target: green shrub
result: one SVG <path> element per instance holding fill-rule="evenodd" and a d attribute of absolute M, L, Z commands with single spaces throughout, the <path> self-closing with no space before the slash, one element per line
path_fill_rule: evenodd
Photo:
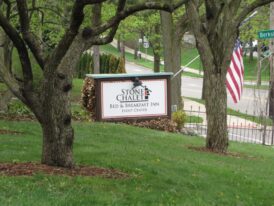
<path fill-rule="evenodd" d="M 91 73 L 93 69 L 93 67 L 90 67 L 93 65 L 92 60 L 93 59 L 91 55 L 88 53 L 84 53 L 80 58 L 80 59 L 76 67 L 76 76 L 79 78 L 84 78 L 86 74 Z"/>
<path fill-rule="evenodd" d="M 125 67 L 125 63 L 124 58 L 120 57 L 119 60 L 117 71 L 117 73 L 126 73 Z"/>
<path fill-rule="evenodd" d="M 116 73 L 117 65 L 116 67 L 117 62 L 116 64 L 117 61 L 117 58 L 113 55 L 110 56 L 109 65 L 109 73 Z"/>
<path fill-rule="evenodd" d="M 22 103 L 23 102 L 17 101 L 11 101 L 8 105 L 8 114 L 21 115 L 31 115 L 32 113 L 29 108 Z"/>
<path fill-rule="evenodd" d="M 101 54 L 100 57 L 100 73 L 102 74 L 115 73 L 126 73 L 125 68 L 125 61 L 123 57 L 118 58 L 111 54 Z M 79 62 L 78 62 L 76 70 L 76 75 L 74 75 L 78 78 L 84 78 L 86 74 L 90 73 L 94 73 L 93 58 L 89 53 L 84 53 L 80 58 Z"/>
<path fill-rule="evenodd" d="M 186 115 L 184 111 L 180 110 L 177 111 L 172 114 L 172 119 L 177 125 L 177 129 L 180 130 L 184 125 L 186 121 Z"/>

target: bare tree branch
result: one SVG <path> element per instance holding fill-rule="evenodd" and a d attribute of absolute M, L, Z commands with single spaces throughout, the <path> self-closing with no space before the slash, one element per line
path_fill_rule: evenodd
<path fill-rule="evenodd" d="M 188 1 L 186 0 L 181 0 L 180 2 L 175 5 L 171 5 L 168 3 L 149 2 L 134 5 L 122 10 L 113 17 L 107 22 L 98 27 L 97 27 L 93 29 L 90 28 L 88 33 L 86 29 L 83 34 L 84 37 L 87 38 L 94 36 L 96 36 L 104 32 L 120 23 L 123 20 L 130 15 L 139 11 L 146 10 L 162 10 L 170 12 L 172 12 L 178 8 L 186 2 Z"/>
<path fill-rule="evenodd" d="M 56 66 L 60 63 L 62 59 L 71 45 L 74 39 L 77 35 L 80 27 L 84 19 L 84 15 L 83 11 L 85 6 L 94 4 L 98 3 L 102 3 L 108 0 L 76 0 L 73 7 L 72 12 L 70 24 L 69 28 L 55 49 L 52 53 L 51 58 L 53 59 L 52 63 L 54 68 L 58 68 Z"/>
<path fill-rule="evenodd" d="M 100 45 L 107 44 L 113 41 L 113 39 L 119 26 L 120 21 L 118 24 L 112 27 L 110 31 L 106 37 L 97 39 L 94 41 L 92 41 L 92 44 L 96 45 Z M 119 1 L 116 11 L 116 15 L 120 14 L 118 13 L 120 12 L 125 8 L 126 2 L 128 0 L 119 0 Z"/>
<path fill-rule="evenodd" d="M 15 47 L 17 48 L 21 64 L 24 78 L 24 82 L 27 87 L 31 87 L 32 85 L 33 76 L 32 72 L 31 63 L 28 55 L 28 51 L 23 40 L 20 36 L 16 30 L 3 15 L 1 11 L 0 14 L 0 25 L 12 41 Z"/>
<path fill-rule="evenodd" d="M 9 19 L 10 18 L 11 10 L 11 2 L 8 0 L 3 0 L 3 2 L 7 5 L 6 14 L 6 18 Z"/>
<path fill-rule="evenodd" d="M 51 8 L 43 6 L 39 6 L 35 7 L 29 8 L 28 9 L 29 12 L 38 11 L 42 14 L 44 15 L 44 11 L 42 10 L 46 10 L 50 11 L 59 17 L 63 18 L 61 19 L 66 19 L 59 11 L 54 9 L 55 8 Z M 14 14 L 10 16 L 10 19 L 17 17 L 20 14 L 18 12 L 14 13 Z M 69 22 L 68 20 L 67 22 Z"/>
<path fill-rule="evenodd" d="M 236 19 L 235 23 L 236 23 L 238 27 L 242 21 L 246 18 L 246 16 L 257 8 L 265 5 L 269 3 L 274 2 L 274 0 L 256 0 L 250 4 L 245 8 L 243 9 Z"/>
<path fill-rule="evenodd" d="M 211 62 L 212 60 L 213 62 L 213 53 L 211 49 L 210 43 L 207 37 L 203 24 L 199 15 L 198 9 L 196 4 L 195 4 L 194 0 L 189 0 L 189 1 L 186 5 L 187 9 L 186 10 L 189 21 L 196 38 L 197 43 L 197 47 L 200 47 L 199 51 L 202 51 L 208 54 L 207 58 L 209 58 Z M 203 47 L 202 49 L 202 45 L 206 45 Z"/>
<path fill-rule="evenodd" d="M 28 14 L 28 9 L 27 5 L 26 0 L 17 0 L 17 5 L 19 14 L 20 24 L 22 32 L 23 38 L 29 47 L 34 56 L 37 61 L 39 65 L 43 70 L 44 67 L 44 62 L 43 53 L 39 42 L 37 39 L 30 30 L 30 20 Z"/>

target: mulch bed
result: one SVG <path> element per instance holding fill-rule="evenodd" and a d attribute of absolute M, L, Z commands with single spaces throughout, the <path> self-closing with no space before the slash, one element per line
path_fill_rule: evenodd
<path fill-rule="evenodd" d="M 37 121 L 36 117 L 33 115 L 26 115 L 10 114 L 0 114 L 0 120 L 11 121 Z M 90 120 L 86 117 L 80 116 L 72 116 L 72 119 L 75 121 L 81 122 L 88 121 Z"/>
<path fill-rule="evenodd" d="M 0 129 L 0 136 L 2 134 L 6 134 L 17 135 L 22 134 L 22 132 L 14 131 L 10 130 Z"/>
<path fill-rule="evenodd" d="M 120 171 L 113 169 L 100 168 L 96 167 L 86 166 L 78 166 L 71 168 L 65 168 L 45 165 L 43 164 L 34 163 L 28 162 L 30 163 L 0 163 L 0 175 L 13 176 L 31 176 L 38 173 L 42 173 L 50 175 L 54 175 L 75 176 L 98 176 L 106 178 L 118 179 L 122 179 L 130 177 L 129 176 L 129 175 Z"/>
<path fill-rule="evenodd" d="M 189 146 L 188 149 L 189 149 L 201 152 L 211 153 L 216 154 L 222 156 L 229 156 L 237 158 L 241 158 L 256 159 L 253 157 L 251 157 L 244 154 L 232 152 L 225 152 L 225 153 L 212 150 L 213 149 L 209 149 L 205 147 L 199 147 Z"/>
<path fill-rule="evenodd" d="M 0 118 L 1 120 L 12 121 L 36 121 L 36 118 L 32 115 L 24 115 L 8 114 L 0 114 Z"/>

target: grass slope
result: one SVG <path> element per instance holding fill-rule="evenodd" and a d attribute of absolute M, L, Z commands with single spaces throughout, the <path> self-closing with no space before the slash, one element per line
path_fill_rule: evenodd
<path fill-rule="evenodd" d="M 0 205 L 257 205 L 274 205 L 274 172 L 274 152 L 272 147 L 265 147 L 258 145 L 231 143 L 230 150 L 234 152 L 239 152 L 243 154 L 240 158 L 193 151 L 187 148 L 191 145 L 201 147 L 204 143 L 204 139 L 143 129 L 124 125 L 97 123 L 75 123 L 75 138 L 74 151 L 75 159 L 78 164 L 92 165 L 119 169 L 130 174 L 132 178 L 119 180 L 87 177 L 77 177 L 49 176 L 40 174 L 30 177 L 12 177 L 0 176 Z M 41 130 L 38 124 L 27 122 L 12 122 L 0 121 L 0 129 L 10 129 L 25 132 L 21 135 L 0 135 L 0 162 L 39 161 L 41 153 Z"/>

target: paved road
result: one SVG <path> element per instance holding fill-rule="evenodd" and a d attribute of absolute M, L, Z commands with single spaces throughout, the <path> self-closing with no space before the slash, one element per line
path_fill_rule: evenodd
<path fill-rule="evenodd" d="M 130 62 L 126 62 L 126 69 L 127 73 L 137 73 L 135 74 L 142 73 L 153 73 L 153 71 L 152 70 L 145 67 L 143 67 L 134 63 Z"/>
<path fill-rule="evenodd" d="M 258 116 L 264 112 L 265 114 L 268 94 L 267 90 L 252 89 L 244 88 L 243 94 L 241 100 L 236 105 L 233 101 L 230 95 L 228 93 L 228 107 L 239 111 L 244 113 L 246 112 L 249 114 L 254 115 L 254 114 Z M 202 90 L 202 81 L 204 81 L 200 78 L 182 77 L 182 95 L 186 97 L 201 98 Z"/>
<path fill-rule="evenodd" d="M 240 101 L 236 105 L 233 101 L 229 94 L 228 95 L 228 107 L 234 109 L 234 110 L 238 110 L 243 113 L 247 113 L 253 115 L 255 115 L 254 114 L 258 116 L 262 114 L 265 114 L 267 101 L 268 93 L 266 90 L 252 89 L 244 88 L 243 95 Z M 186 97 L 201 98 L 202 90 L 202 78 L 182 77 L 182 95 Z M 127 72 L 130 73 L 152 73 L 152 70 L 135 64 L 133 63 L 127 62 L 126 64 Z"/>

